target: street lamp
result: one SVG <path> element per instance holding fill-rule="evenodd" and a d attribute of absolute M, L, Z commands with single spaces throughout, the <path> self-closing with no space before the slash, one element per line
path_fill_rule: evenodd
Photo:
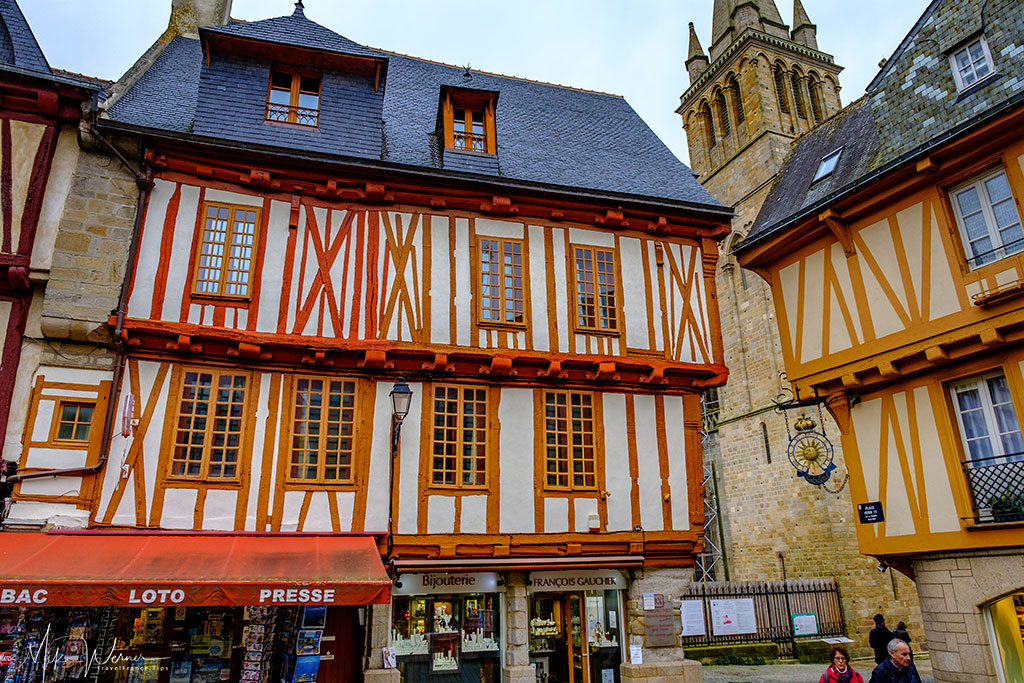
<path fill-rule="evenodd" d="M 397 377 L 389 396 L 392 403 L 392 435 L 390 453 L 388 543 L 387 555 L 390 561 L 393 549 L 394 525 L 393 517 L 394 507 L 395 463 L 398 451 L 402 424 L 409 411 L 413 395 L 413 391 L 405 381 L 404 377 Z"/>

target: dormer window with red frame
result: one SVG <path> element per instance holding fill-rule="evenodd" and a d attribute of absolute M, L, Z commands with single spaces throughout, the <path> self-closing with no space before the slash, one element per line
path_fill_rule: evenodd
<path fill-rule="evenodd" d="M 321 77 L 315 74 L 281 71 L 274 71 L 271 75 L 268 92 L 265 120 L 314 127 L 318 126 L 318 121 L 321 87 Z"/>
<path fill-rule="evenodd" d="M 445 144 L 446 149 L 492 154 L 496 154 L 495 125 L 495 93 L 490 92 L 449 89 L 444 92 L 443 109 Z"/>

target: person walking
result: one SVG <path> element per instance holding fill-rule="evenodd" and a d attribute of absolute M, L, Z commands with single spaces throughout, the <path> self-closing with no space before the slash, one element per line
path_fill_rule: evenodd
<path fill-rule="evenodd" d="M 885 626 L 885 617 L 880 613 L 874 616 L 875 627 L 869 633 L 869 644 L 874 652 L 876 665 L 885 661 L 888 657 L 887 646 L 893 637 L 893 633 Z"/>
<path fill-rule="evenodd" d="M 909 644 L 912 640 L 903 621 L 899 621 L 892 632 L 893 637 L 898 638 Z"/>
<path fill-rule="evenodd" d="M 832 646 L 830 650 L 829 657 L 831 663 L 821 677 L 819 683 L 864 683 L 864 678 L 849 665 L 850 660 L 848 651 L 842 646 L 837 644 Z"/>
<path fill-rule="evenodd" d="M 874 669 L 869 683 L 922 683 L 919 674 L 911 658 L 909 645 L 901 639 L 892 638 L 887 646 L 888 657 Z"/>

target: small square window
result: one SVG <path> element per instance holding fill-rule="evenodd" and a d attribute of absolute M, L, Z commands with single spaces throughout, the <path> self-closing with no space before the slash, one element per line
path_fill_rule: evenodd
<path fill-rule="evenodd" d="M 1024 250 L 1024 233 L 1014 197 L 1005 170 L 1001 168 L 955 188 L 949 193 L 963 244 L 968 265 L 973 269 L 1001 259 Z"/>
<path fill-rule="evenodd" d="M 283 72 L 272 72 L 270 80 L 265 117 L 268 121 L 291 123 L 312 127 L 317 127 L 321 90 L 321 79 L 319 75 L 313 75 Z"/>
<path fill-rule="evenodd" d="M 837 164 L 842 152 L 842 147 L 830 153 L 821 159 L 812 182 L 816 182 L 832 174 Z"/>
<path fill-rule="evenodd" d="M 71 403 L 61 402 L 57 411 L 54 435 L 54 441 L 87 443 L 89 439 L 94 408 L 93 404 Z"/>
<path fill-rule="evenodd" d="M 964 90 L 995 73 L 992 58 L 987 43 L 983 37 L 979 37 L 950 54 L 950 60 L 957 86 L 960 91 Z"/>

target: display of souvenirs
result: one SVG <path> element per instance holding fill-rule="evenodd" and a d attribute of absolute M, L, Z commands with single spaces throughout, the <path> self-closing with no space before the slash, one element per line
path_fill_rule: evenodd
<path fill-rule="evenodd" d="M 560 634 L 560 628 L 557 622 L 553 619 L 545 619 L 536 617 L 530 621 L 530 632 L 531 636 L 551 636 Z"/>
<path fill-rule="evenodd" d="M 434 602 L 434 624 L 433 633 L 450 633 L 457 632 L 453 618 L 452 602 L 440 601 Z"/>
<path fill-rule="evenodd" d="M 133 623 L 133 634 L 128 646 L 130 648 L 142 648 L 162 644 L 164 637 L 164 610 L 160 608 L 147 608 L 141 610 L 140 615 Z"/>
<path fill-rule="evenodd" d="M 458 633 L 433 633 L 430 637 L 431 672 L 459 671 L 460 653 L 460 638 Z"/>

